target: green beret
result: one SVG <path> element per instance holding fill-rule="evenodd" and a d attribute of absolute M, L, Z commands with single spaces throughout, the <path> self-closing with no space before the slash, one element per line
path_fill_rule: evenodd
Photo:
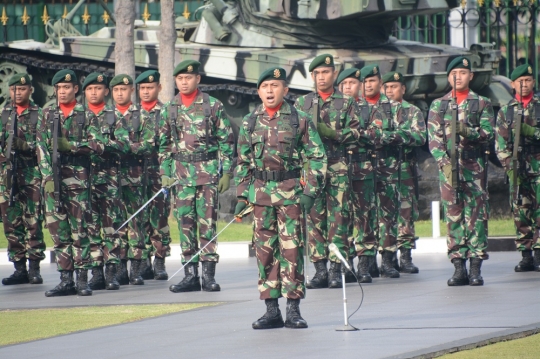
<path fill-rule="evenodd" d="M 73 70 L 65 69 L 57 72 L 54 76 L 52 80 L 52 85 L 54 86 L 59 83 L 69 83 L 78 84 L 77 76 L 76 75 Z"/>
<path fill-rule="evenodd" d="M 181 62 L 175 67 L 173 74 L 173 76 L 177 76 L 179 74 L 183 73 L 194 74 L 198 74 L 201 63 L 195 60 L 185 60 Z"/>
<path fill-rule="evenodd" d="M 160 73 L 156 70 L 147 70 L 139 75 L 135 80 L 135 84 L 146 83 L 159 83 L 160 79 Z"/>
<path fill-rule="evenodd" d="M 31 86 L 31 80 L 28 74 L 26 73 L 18 73 L 20 74 L 16 74 L 11 77 L 8 83 L 8 86 L 13 86 L 15 85 L 20 86 L 27 85 Z"/>
<path fill-rule="evenodd" d="M 82 87 L 83 92 L 87 87 L 88 86 L 94 84 L 99 84 L 103 85 L 107 88 L 107 78 L 104 74 L 94 72 L 85 77 Z"/>
<path fill-rule="evenodd" d="M 399 72 L 392 71 L 387 73 L 383 76 L 382 77 L 382 83 L 385 84 L 389 82 L 398 82 L 402 84 L 405 84 L 404 78 L 402 74 Z"/>
<path fill-rule="evenodd" d="M 364 66 L 361 70 L 361 81 L 363 81 L 367 78 L 369 77 L 376 76 L 380 77 L 380 70 L 378 65 L 366 65 L 368 66 Z"/>
<path fill-rule="evenodd" d="M 334 59 L 332 55 L 330 54 L 321 54 L 314 58 L 312 62 L 310 63 L 309 68 L 309 72 L 312 72 L 315 68 L 320 67 L 334 67 Z"/>
<path fill-rule="evenodd" d="M 517 66 L 511 74 L 510 79 L 511 77 L 511 81 L 514 81 L 523 76 L 533 76 L 533 71 L 532 67 L 528 64 Z"/>
<path fill-rule="evenodd" d="M 337 82 L 338 85 L 344 80 L 347 78 L 352 78 L 356 79 L 360 81 L 360 70 L 356 68 L 353 67 L 345 70 L 340 73 L 338 77 Z"/>
<path fill-rule="evenodd" d="M 471 70 L 471 63 L 469 59 L 463 56 L 460 56 L 451 61 L 447 68 L 447 77 L 453 69 L 457 69 L 461 68 Z"/>
<path fill-rule="evenodd" d="M 259 88 L 262 82 L 269 79 L 272 80 L 282 80 L 286 81 L 286 72 L 283 68 L 277 67 L 273 67 L 264 71 L 260 76 L 257 83 L 257 88 Z"/>
<path fill-rule="evenodd" d="M 132 77 L 126 74 L 121 74 L 114 76 L 109 85 L 112 88 L 118 85 L 133 85 L 133 81 Z"/>

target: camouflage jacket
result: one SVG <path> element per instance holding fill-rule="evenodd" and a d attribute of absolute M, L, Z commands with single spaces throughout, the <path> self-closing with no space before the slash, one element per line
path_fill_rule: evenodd
<path fill-rule="evenodd" d="M 160 173 L 158 157 L 159 148 L 160 122 L 155 120 L 159 113 L 160 118 L 161 116 L 161 111 L 163 107 L 163 103 L 159 100 L 156 105 L 149 111 L 146 111 L 141 105 L 141 117 L 144 127 L 153 132 L 153 147 L 151 151 L 147 168 L 147 174 L 151 181 L 155 181 L 156 179 L 160 179 Z"/>
<path fill-rule="evenodd" d="M 41 174 L 37 165 L 36 141 L 37 135 L 37 126 L 43 115 L 42 109 L 30 100 L 29 107 L 23 111 L 20 115 L 17 115 L 17 137 L 26 141 L 31 150 L 25 153 L 17 151 L 19 166 L 18 177 L 20 185 L 37 183 L 41 183 Z M 9 132 L 11 129 L 10 120 L 11 122 L 11 110 L 16 111 L 12 106 L 4 108 L 6 116 L 10 115 L 6 122 L 0 120 L 0 137 L 2 146 L 0 153 L 0 164 L 6 163 L 5 152 L 8 144 Z M 33 110 L 37 116 L 33 118 L 37 121 L 33 126 L 31 122 L 31 113 Z M 0 168 L 3 174 L 5 170 L 5 166 L 1 165 Z M 37 166 L 28 166 L 34 161 Z"/>
<path fill-rule="evenodd" d="M 457 135 L 459 139 L 458 148 L 458 153 L 474 151 L 478 151 L 478 157 L 474 159 L 464 159 L 459 155 L 459 161 L 460 175 L 464 180 L 469 181 L 482 178 L 483 166 L 484 162 L 483 157 L 484 147 L 488 145 L 493 140 L 494 134 L 493 126 L 494 118 L 493 109 L 489 100 L 470 91 L 467 99 L 458 106 L 458 122 L 467 124 L 472 131 L 472 135 L 467 138 Z M 453 145 L 451 142 L 451 124 L 452 118 L 450 102 L 445 113 L 441 118 L 440 112 L 441 100 L 452 100 L 452 93 L 450 92 L 443 97 L 433 101 L 431 105 L 428 117 L 428 135 L 429 147 L 431 152 L 438 164 L 439 168 L 450 163 L 450 150 Z M 469 105 L 472 100 L 478 100 L 479 106 L 476 121 L 469 113 Z"/>
<path fill-rule="evenodd" d="M 207 184 L 217 184 L 219 177 L 219 168 L 221 163 L 223 173 L 232 174 L 231 170 L 234 140 L 229 119 L 227 117 L 221 102 L 209 95 L 210 115 L 208 122 L 208 140 L 206 136 L 206 123 L 203 111 L 203 93 L 199 90 L 195 101 L 188 107 L 180 103 L 180 95 L 176 97 L 162 108 L 161 117 L 159 143 L 159 151 L 160 171 L 162 175 L 166 175 L 180 180 L 180 184 L 184 186 L 195 186 Z M 206 161 L 189 162 L 185 161 L 179 161 L 172 158 L 177 154 L 188 155 L 196 155 L 215 154 L 217 158 Z M 178 110 L 175 124 L 170 113 L 172 105 L 177 105 Z"/>
<path fill-rule="evenodd" d="M 337 90 L 324 101 L 319 96 L 319 109 L 320 117 L 319 121 L 323 121 L 328 126 L 336 131 L 337 135 L 335 140 L 324 138 L 322 140 L 325 152 L 328 158 L 328 176 L 343 175 L 348 175 L 348 166 L 346 158 L 347 147 L 351 145 L 358 145 L 360 139 L 359 122 L 356 114 L 357 108 L 353 98 L 343 94 L 339 90 Z M 297 99 L 295 103 L 295 108 L 311 116 L 311 101 L 305 99 L 313 94 L 308 94 Z M 336 158 L 330 154 L 333 152 L 342 153 L 344 157 Z"/>
<path fill-rule="evenodd" d="M 270 118 L 263 105 L 259 105 L 253 113 L 258 115 L 252 135 L 248 129 L 248 120 L 251 114 L 245 116 L 240 130 L 238 142 L 238 161 L 236 182 L 237 186 L 237 196 L 247 198 L 249 202 L 264 206 L 290 205 L 298 203 L 303 190 L 300 181 L 300 176 L 279 182 L 273 181 L 264 181 L 253 177 L 254 170 L 265 171 L 302 171 L 302 157 L 309 161 L 309 168 L 303 193 L 312 197 L 317 197 L 324 186 L 327 162 L 322 142 L 314 125 L 306 113 L 298 111 L 299 128 L 296 138 L 292 138 L 293 133 L 288 118 L 291 114 L 291 105 L 285 102 L 274 116 Z M 292 145 L 292 158 L 289 158 L 289 153 Z"/>
<path fill-rule="evenodd" d="M 67 158 L 77 157 L 81 160 L 87 159 L 90 165 L 90 156 L 95 153 L 102 154 L 104 150 L 103 139 L 98 128 L 89 123 L 89 119 L 85 117 L 84 123 L 80 127 L 77 121 L 78 113 L 85 113 L 85 108 L 78 102 L 69 115 L 65 117 L 60 109 L 58 109 L 62 135 L 67 138 L 71 145 L 71 151 L 67 153 L 62 153 L 60 157 Z M 58 106 L 54 104 L 43 110 L 43 118 L 38 124 L 37 145 L 38 161 L 44 182 L 53 181 L 52 158 L 53 145 L 52 122 L 54 114 Z M 88 170 L 84 166 L 78 165 L 66 164 L 62 166 L 62 179 L 67 186 L 72 189 L 83 188 L 87 188 Z"/>
<path fill-rule="evenodd" d="M 510 106 L 511 107 L 515 117 L 518 113 L 518 101 L 514 98 L 506 105 L 501 108 L 497 116 L 495 129 L 496 133 L 495 149 L 498 158 L 506 171 L 512 169 L 512 159 L 514 139 L 515 118 L 507 118 Z M 529 138 L 522 136 L 520 143 L 522 150 L 519 156 L 524 156 L 525 167 L 521 169 L 521 174 L 525 173 L 529 176 L 540 176 L 540 138 Z M 540 98 L 535 95 L 524 110 L 524 123 L 539 128 L 535 131 L 540 134 L 540 124 L 536 119 L 540 114 L 535 112 L 535 105 L 540 104 Z M 531 153 L 530 149 L 535 147 L 539 149 L 538 153 Z"/>

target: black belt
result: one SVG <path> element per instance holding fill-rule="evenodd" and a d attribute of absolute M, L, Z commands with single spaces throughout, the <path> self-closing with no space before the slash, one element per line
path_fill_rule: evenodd
<path fill-rule="evenodd" d="M 142 167 L 144 163 L 144 157 L 140 156 L 131 156 L 124 159 L 122 159 L 121 164 L 122 168 L 135 167 Z"/>
<path fill-rule="evenodd" d="M 27 159 L 19 158 L 18 160 L 18 164 L 19 168 L 29 168 L 38 166 L 38 162 L 36 157 L 34 157 Z"/>
<path fill-rule="evenodd" d="M 463 150 L 460 152 L 460 156 L 462 160 L 477 159 L 482 158 L 485 153 L 485 151 L 480 149 L 473 149 L 469 150 Z"/>
<path fill-rule="evenodd" d="M 118 168 L 120 164 L 119 160 L 111 158 L 107 159 L 106 159 L 102 162 L 96 163 L 94 168 L 98 171 L 107 170 L 114 168 Z"/>
<path fill-rule="evenodd" d="M 66 155 L 61 155 L 60 163 L 63 165 L 79 166 L 89 168 L 91 163 L 89 157 L 76 156 Z"/>
<path fill-rule="evenodd" d="M 265 181 L 272 181 L 279 182 L 290 179 L 296 178 L 300 178 L 300 169 L 289 171 L 263 171 L 255 170 L 253 176 L 257 179 Z"/>
<path fill-rule="evenodd" d="M 173 159 L 182 162 L 200 162 L 212 160 L 217 159 L 217 152 L 213 152 L 209 153 L 193 153 L 189 154 L 183 153 L 174 153 L 172 156 Z"/>
<path fill-rule="evenodd" d="M 369 161 L 371 160 L 371 156 L 369 154 L 365 153 L 358 154 L 357 152 L 357 154 L 353 154 L 350 158 L 351 162 L 364 162 Z"/>
<path fill-rule="evenodd" d="M 346 152 L 343 148 L 342 150 L 332 151 L 327 151 L 326 154 L 328 160 L 333 160 L 337 159 L 344 158 L 347 156 Z"/>

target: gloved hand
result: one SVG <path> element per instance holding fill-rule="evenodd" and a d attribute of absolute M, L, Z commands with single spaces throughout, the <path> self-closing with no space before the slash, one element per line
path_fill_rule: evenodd
<path fill-rule="evenodd" d="M 452 183 L 452 166 L 451 164 L 447 164 L 442 167 L 442 171 L 447 181 L 450 185 L 450 186 L 454 185 Z"/>
<path fill-rule="evenodd" d="M 246 208 L 248 204 L 246 198 L 242 197 L 238 197 L 238 201 L 236 206 L 235 209 L 234 215 L 237 216 Z"/>
<path fill-rule="evenodd" d="M 220 194 L 223 193 L 229 189 L 230 187 L 231 174 L 226 173 L 228 174 L 224 174 L 220 179 L 218 183 L 218 191 Z"/>
<path fill-rule="evenodd" d="M 44 189 L 46 193 L 50 193 L 49 194 L 54 192 L 54 181 L 47 181 L 45 184 L 45 185 Z"/>
<path fill-rule="evenodd" d="M 63 152 L 70 152 L 71 150 L 71 145 L 67 139 L 67 138 L 63 137 L 63 136 L 58 138 L 58 151 Z"/>
<path fill-rule="evenodd" d="M 169 187 L 173 185 L 175 181 L 174 179 L 169 177 L 169 176 L 164 175 L 162 176 L 161 177 L 162 187 L 168 188 Z"/>
<path fill-rule="evenodd" d="M 307 161 L 306 160 L 303 164 L 303 170 L 307 172 L 308 170 L 309 172 L 309 162 Z"/>
<path fill-rule="evenodd" d="M 536 128 L 527 124 L 523 123 L 521 125 L 521 132 L 524 136 L 529 137 L 534 137 L 536 129 Z"/>
<path fill-rule="evenodd" d="M 300 205 L 302 209 L 305 213 L 309 213 L 313 206 L 315 201 L 315 198 L 312 197 L 304 194 L 302 194 L 300 198 Z"/>
<path fill-rule="evenodd" d="M 467 138 L 473 134 L 472 129 L 468 127 L 465 123 L 461 123 L 461 122 L 457 124 L 457 131 L 459 135 L 465 138 Z"/>
<path fill-rule="evenodd" d="M 317 125 L 317 130 L 320 136 L 323 137 L 331 139 L 335 139 L 337 136 L 337 134 L 335 130 L 327 126 L 326 124 L 322 122 L 318 122 Z"/>
<path fill-rule="evenodd" d="M 511 169 L 507 171 L 507 174 L 509 181 L 513 181 L 513 173 L 514 173 L 513 169 Z M 522 180 L 518 174 L 517 179 L 517 184 L 520 185 L 522 184 Z"/>
<path fill-rule="evenodd" d="M 26 152 L 30 150 L 30 148 L 27 142 L 26 141 L 21 139 L 22 138 L 14 137 L 12 145 L 13 149 L 23 152 Z"/>

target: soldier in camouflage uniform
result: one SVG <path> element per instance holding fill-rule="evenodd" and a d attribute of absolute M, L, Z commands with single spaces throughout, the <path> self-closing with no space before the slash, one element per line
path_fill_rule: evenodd
<path fill-rule="evenodd" d="M 478 286 L 484 283 L 481 274 L 482 261 L 488 259 L 487 246 L 489 208 L 488 207 L 487 176 L 487 151 L 494 135 L 493 126 L 493 110 L 489 100 L 476 94 L 469 89 L 469 83 L 473 77 L 470 60 L 461 56 L 454 59 L 447 67 L 448 80 L 453 90 L 443 97 L 435 100 L 431 105 L 428 118 L 428 132 L 429 148 L 439 167 L 441 198 L 447 224 L 447 234 L 448 255 L 455 268 L 454 274 L 448 281 L 448 286 L 468 285 Z M 452 107 L 457 104 L 456 143 L 452 143 Z M 451 156 L 454 145 L 456 149 L 456 168 L 452 169 Z M 470 257 L 470 276 L 467 275 L 466 262 Z M 457 170 L 457 184 L 452 172 Z"/>
<path fill-rule="evenodd" d="M 427 134 L 425 121 L 421 110 L 403 99 L 406 89 L 404 78 L 402 74 L 398 72 L 389 72 L 382 77 L 385 95 L 391 100 L 396 102 L 401 103 L 401 112 L 402 120 L 406 123 L 410 123 L 411 133 L 412 135 L 407 142 L 402 143 L 399 150 L 401 155 L 400 184 L 400 195 L 397 245 L 400 252 L 399 272 L 404 273 L 418 273 L 419 269 L 412 262 L 411 250 L 416 248 L 415 243 L 416 240 L 414 223 L 418 218 L 419 213 L 418 208 L 418 176 L 416 154 L 416 148 L 425 144 Z"/>
<path fill-rule="evenodd" d="M 338 77 L 337 84 L 343 93 L 355 99 L 357 104 L 357 117 L 360 123 L 359 127 L 363 135 L 358 143 L 350 146 L 348 150 L 349 160 L 352 178 L 351 205 L 352 220 L 349 221 L 349 237 L 350 255 L 349 260 L 353 268 L 352 259 L 358 255 L 358 282 L 363 283 L 371 283 L 370 265 L 374 260 L 378 246 L 377 239 L 375 234 L 376 222 L 374 187 L 375 172 L 372 162 L 373 158 L 373 151 L 381 135 L 381 130 L 374 124 L 382 121 L 382 116 L 375 106 L 370 106 L 366 100 L 360 96 L 360 70 L 356 68 L 350 68 L 343 71 Z M 351 273 L 352 278 L 346 277 L 346 282 L 352 282 L 356 280 Z M 358 233 L 354 237 L 354 228 Z"/>
<path fill-rule="evenodd" d="M 254 206 L 254 242 L 259 272 L 258 288 L 260 293 L 260 298 L 265 300 L 267 311 L 263 316 L 252 324 L 253 329 L 266 329 L 283 327 L 294 328 L 307 328 L 307 323 L 301 316 L 299 308 L 300 300 L 305 297 L 304 276 L 303 245 L 301 235 L 302 211 L 308 214 L 316 199 L 320 194 L 325 182 L 325 175 L 327 163 L 322 142 L 308 114 L 296 109 L 284 101 L 288 88 L 285 81 L 287 73 L 281 68 L 270 68 L 262 73 L 257 84 L 259 96 L 263 103 L 245 117 L 241 127 L 238 142 L 237 192 L 238 202 L 234 215 L 240 214 L 251 202 Z M 286 320 L 284 324 L 277 300 L 282 296 L 287 298 Z M 308 163 L 305 189 L 301 187 L 300 180 L 303 157 Z"/>
<path fill-rule="evenodd" d="M 162 188 L 158 159 L 159 141 L 159 122 L 163 105 L 157 96 L 161 90 L 160 73 L 155 70 L 148 70 L 139 75 L 135 81 L 138 87 L 141 111 L 141 117 L 145 131 L 152 130 L 154 137 L 154 144 L 150 157 L 145 158 L 145 198 L 150 198 Z M 165 258 L 170 255 L 170 233 L 168 221 L 170 210 L 170 197 L 162 193 L 152 201 L 145 210 L 146 219 L 143 225 L 143 231 L 146 236 L 145 240 L 148 250 L 147 271 L 142 271 L 143 279 L 168 280 L 168 275 L 165 268 Z M 153 270 L 150 261 L 151 254 L 155 255 Z"/>
<path fill-rule="evenodd" d="M 200 63 L 192 60 L 184 60 L 176 66 L 173 73 L 180 94 L 162 108 L 160 128 L 159 151 L 163 186 L 169 186 L 178 180 L 178 185 L 174 188 L 175 198 L 175 207 L 174 214 L 178 222 L 183 263 L 187 263 L 184 268 L 185 276 L 179 284 L 170 286 L 171 292 L 201 291 L 201 285 L 198 273 L 198 262 L 202 261 L 202 290 L 207 291 L 220 291 L 220 286 L 215 280 L 215 268 L 219 258 L 216 241 L 208 242 L 215 236 L 217 218 L 218 196 L 229 188 L 232 175 L 233 136 L 230 124 L 221 102 L 198 89 L 200 78 L 199 71 Z M 207 247 L 196 257 L 192 256 L 203 246 Z M 219 178 L 220 161 L 223 169 L 223 176 Z"/>
<path fill-rule="evenodd" d="M 79 89 L 77 78 L 72 70 L 61 70 L 55 74 L 52 81 L 57 97 L 57 103 L 43 110 L 43 120 L 38 123 L 39 132 L 37 136 L 38 162 L 43 179 L 46 219 L 54 244 L 57 267 L 61 274 L 61 283 L 44 294 L 48 297 L 78 294 L 84 296 L 92 295 L 92 291 L 88 285 L 88 270 L 91 266 L 90 243 L 87 231 L 87 223 L 90 219 L 89 203 L 91 155 L 95 153 L 101 154 L 103 150 L 102 140 L 98 129 L 90 124 L 86 118 L 84 106 L 76 101 L 75 96 Z M 73 270 L 77 271 L 77 286 L 73 281 Z M 58 160 L 54 159 L 56 145 L 58 150 Z M 54 167 L 56 161 L 58 168 Z"/>
<path fill-rule="evenodd" d="M 43 217 L 41 211 L 41 174 L 38 166 L 36 148 L 37 123 L 42 117 L 42 110 L 30 99 L 32 92 L 32 84 L 29 75 L 21 73 L 12 76 L 8 83 L 11 98 L 11 102 L 3 109 L 0 127 L 0 144 L 2 152 L 0 154 L 1 177 L 0 188 L 0 207 L 5 234 L 8 241 L 8 256 L 10 261 L 14 263 L 15 271 L 12 275 L 2 280 L 2 284 L 7 285 L 28 283 L 39 284 L 43 282 L 40 272 L 40 261 L 45 258 L 44 252 L 45 248 L 42 227 Z M 12 172 L 16 179 L 15 183 L 8 177 Z M 27 258 L 29 262 L 29 271 L 26 266 Z M 15 125 L 15 131 L 10 134 Z"/>
<path fill-rule="evenodd" d="M 356 106 L 353 99 L 334 89 L 333 85 L 337 75 L 332 54 L 323 54 L 318 56 L 311 62 L 309 69 L 316 86 L 317 91 L 298 98 L 294 106 L 299 110 L 311 114 L 323 143 L 328 161 L 328 171 L 325 186 L 321 196 L 316 198 L 315 203 L 308 217 L 308 226 L 310 258 L 316 268 L 316 272 L 311 281 L 306 285 L 308 289 L 323 288 L 341 288 L 341 263 L 335 254 L 328 252 L 328 244 L 335 243 L 344 258 L 348 258 L 349 253 L 348 232 L 350 216 L 349 208 L 350 180 L 347 147 L 356 144 L 360 135 L 358 129 L 359 124 L 356 114 Z M 330 270 L 327 272 L 327 263 L 330 259 Z"/>
<path fill-rule="evenodd" d="M 540 221 L 540 98 L 534 95 L 535 79 L 532 66 L 525 64 L 516 68 L 511 74 L 512 86 L 516 94 L 514 99 L 500 109 L 496 123 L 496 137 L 495 148 L 498 157 L 508 175 L 510 182 L 510 198 L 516 231 L 516 248 L 522 255 L 522 259 L 515 268 L 515 272 L 540 271 L 540 242 L 538 242 Z M 521 137 L 518 144 L 522 149 L 518 155 L 519 173 L 514 174 L 512 157 L 516 139 L 515 135 L 516 123 L 521 120 Z M 517 179 L 517 184 L 514 183 L 514 175 Z M 524 110 L 521 118 L 520 110 Z M 517 185 L 517 197 L 515 191 Z"/>
<path fill-rule="evenodd" d="M 92 179 L 91 206 L 92 220 L 88 224 L 88 231 L 92 260 L 92 278 L 89 283 L 91 290 L 119 290 L 119 284 L 116 278 L 117 272 L 120 262 L 120 250 L 121 244 L 119 234 L 115 232 L 115 228 L 119 227 L 123 215 L 120 210 L 120 200 L 118 186 L 120 163 L 120 154 L 127 151 L 127 133 L 122 121 L 116 121 L 113 108 L 105 103 L 105 98 L 109 93 L 107 79 L 102 73 L 91 73 L 86 78 L 82 87 L 87 103 L 86 117 L 91 124 L 100 131 L 103 141 L 103 153 L 92 155 Z M 104 264 L 106 268 L 105 277 L 103 272 Z"/>

